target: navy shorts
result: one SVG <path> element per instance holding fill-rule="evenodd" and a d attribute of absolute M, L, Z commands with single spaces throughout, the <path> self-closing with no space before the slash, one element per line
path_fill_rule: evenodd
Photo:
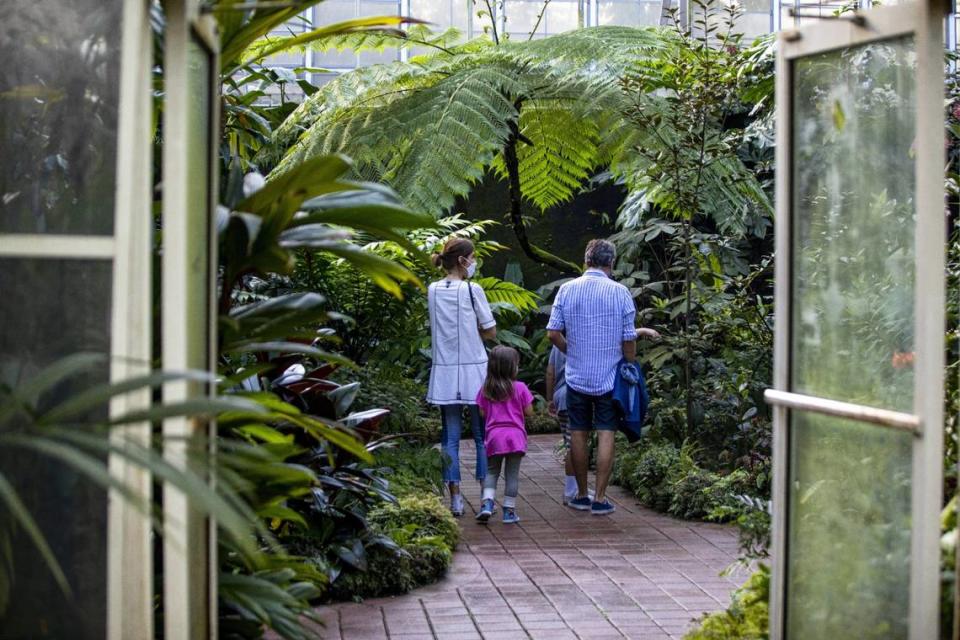
<path fill-rule="evenodd" d="M 611 391 L 601 395 L 592 395 L 581 393 L 569 387 L 567 393 L 567 410 L 569 418 L 569 431 L 588 431 L 592 430 L 605 431 L 616 431 L 618 422 Z"/>

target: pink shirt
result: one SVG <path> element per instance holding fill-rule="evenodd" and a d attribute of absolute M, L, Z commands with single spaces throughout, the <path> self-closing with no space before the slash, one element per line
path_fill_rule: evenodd
<path fill-rule="evenodd" d="M 533 395 L 524 383 L 515 380 L 513 396 L 502 402 L 494 402 L 483 396 L 482 388 L 478 394 L 476 401 L 485 418 L 485 445 L 487 456 L 526 452 L 527 444 L 524 416 L 524 409 L 533 403 Z"/>

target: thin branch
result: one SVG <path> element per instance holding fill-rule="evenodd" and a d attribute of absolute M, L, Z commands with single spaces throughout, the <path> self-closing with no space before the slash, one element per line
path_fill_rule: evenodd
<path fill-rule="evenodd" d="M 492 33 L 494 44 L 499 45 L 500 41 L 499 40 L 498 32 L 496 24 L 496 16 L 494 8 L 495 7 L 491 4 L 491 0 L 484 0 L 485 4 L 487 7 L 492 29 Z M 494 4 L 497 2 L 494 0 Z"/>
<path fill-rule="evenodd" d="M 552 0 L 544 0 L 544 2 L 533 28 L 529 34 L 527 41 L 531 41 L 540 25 L 545 14 L 545 12 Z"/>

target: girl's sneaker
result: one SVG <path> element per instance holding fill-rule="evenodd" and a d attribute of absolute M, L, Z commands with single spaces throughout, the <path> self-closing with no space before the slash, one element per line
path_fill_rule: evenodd
<path fill-rule="evenodd" d="M 476 516 L 476 520 L 480 523 L 486 523 L 493 514 L 495 510 L 495 504 L 493 499 L 484 499 L 481 504 L 481 510 Z"/>
<path fill-rule="evenodd" d="M 520 519 L 516 512 L 514 508 L 504 507 L 503 512 L 503 524 L 510 524 L 519 523 Z"/>
<path fill-rule="evenodd" d="M 459 517 L 463 515 L 465 510 L 464 503 L 463 495 L 458 493 L 451 496 L 451 512 L 455 517 Z"/>

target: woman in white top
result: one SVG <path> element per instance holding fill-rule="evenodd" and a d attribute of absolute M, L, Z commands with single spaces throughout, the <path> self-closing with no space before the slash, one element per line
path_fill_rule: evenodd
<path fill-rule="evenodd" d="M 475 401 L 486 377 L 487 355 L 482 339 L 493 339 L 496 334 L 495 321 L 482 287 L 467 280 L 475 273 L 476 263 L 473 244 L 469 239 L 454 237 L 446 242 L 442 252 L 432 256 L 433 264 L 444 269 L 446 277 L 429 285 L 428 296 L 432 349 L 432 365 L 427 397 L 428 403 L 440 406 L 442 421 L 441 445 L 446 458 L 443 469 L 443 480 L 448 483 L 451 499 L 451 510 L 456 517 L 464 513 L 464 502 L 460 492 L 459 445 L 463 427 L 463 408 L 468 407 L 476 450 L 476 479 L 481 482 L 485 479 L 487 466 L 484 445 L 484 426 Z"/>

